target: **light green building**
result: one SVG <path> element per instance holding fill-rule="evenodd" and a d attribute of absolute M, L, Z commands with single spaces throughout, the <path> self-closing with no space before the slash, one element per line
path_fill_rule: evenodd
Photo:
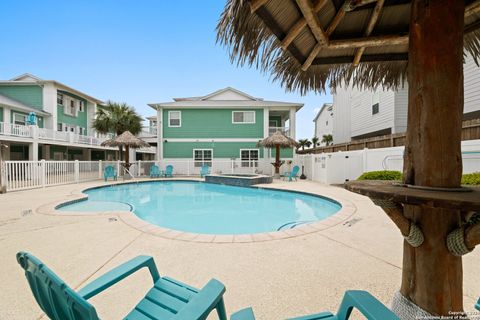
<path fill-rule="evenodd" d="M 106 138 L 96 133 L 92 126 L 97 108 L 103 105 L 102 101 L 73 88 L 54 80 L 44 80 L 30 74 L 24 74 L 9 80 L 0 80 L 0 141 L 9 146 L 5 153 L 6 160 L 113 160 L 117 158 L 115 149 L 102 147 L 99 144 Z M 28 115 L 32 113 L 35 115 L 36 123 L 30 123 Z"/>
<path fill-rule="evenodd" d="M 295 114 L 304 104 L 273 101 L 269 101 L 254 97 L 233 88 L 228 87 L 201 97 L 179 98 L 174 98 L 172 102 L 148 104 L 157 111 L 157 116 L 149 117 L 152 132 L 157 133 L 151 142 L 157 144 L 157 157 L 160 161 L 164 159 L 179 160 L 194 160 L 197 167 L 209 162 L 222 159 L 227 160 L 237 159 L 247 166 L 257 160 L 274 157 L 273 150 L 256 147 L 258 142 L 278 130 L 295 139 Z M 282 150 L 281 156 L 286 159 L 293 158 L 293 149 Z"/>

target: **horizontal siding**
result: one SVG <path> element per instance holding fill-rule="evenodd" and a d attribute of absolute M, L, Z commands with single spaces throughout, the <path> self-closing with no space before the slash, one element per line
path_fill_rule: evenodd
<path fill-rule="evenodd" d="M 464 113 L 468 113 L 480 110 L 480 69 L 475 63 L 473 59 L 469 54 L 465 59 L 464 70 Z"/>
<path fill-rule="evenodd" d="M 334 144 L 347 142 L 351 140 L 351 91 L 347 89 L 341 88 L 337 88 L 336 92 L 333 96 L 333 105 L 334 121 L 332 130 L 333 142 Z"/>
<path fill-rule="evenodd" d="M 353 137 L 393 127 L 394 115 L 394 93 L 391 91 L 386 91 L 379 89 L 379 113 L 372 115 L 372 100 L 374 93 L 373 91 L 360 91 L 353 88 L 351 96 L 352 101 L 351 114 L 351 136 Z"/>
<path fill-rule="evenodd" d="M 213 158 L 240 158 L 240 149 L 259 149 L 260 153 L 260 157 L 263 157 L 263 148 L 257 148 L 255 142 L 181 142 L 163 142 L 163 154 L 164 158 L 193 158 L 193 149 L 213 149 Z"/>
<path fill-rule="evenodd" d="M 60 105 L 57 105 L 57 123 L 64 123 L 71 126 L 77 126 L 82 127 L 87 129 L 86 135 L 88 135 L 89 127 L 88 129 L 87 112 L 88 104 L 86 100 L 76 95 L 64 91 L 58 90 L 58 92 L 66 96 L 79 100 L 83 101 L 84 107 L 84 111 L 82 112 L 79 111 L 76 117 L 64 114 L 64 107 Z"/>
<path fill-rule="evenodd" d="M 163 115 L 163 134 L 164 138 L 259 138 L 263 138 L 263 109 L 183 109 L 179 110 L 175 109 L 165 109 Z M 255 111 L 255 116 L 256 120 L 255 124 L 232 124 L 232 111 Z M 181 111 L 181 127 L 168 127 L 168 111 Z"/>
<path fill-rule="evenodd" d="M 402 133 L 406 131 L 407 126 L 408 104 L 408 94 L 407 83 L 403 88 L 399 88 L 395 93 L 395 108 L 394 127 L 391 133 Z"/>
<path fill-rule="evenodd" d="M 0 85 L 0 94 L 1 94 L 15 100 L 19 101 L 28 106 L 39 110 L 43 110 L 43 91 L 40 86 L 32 85 Z"/>

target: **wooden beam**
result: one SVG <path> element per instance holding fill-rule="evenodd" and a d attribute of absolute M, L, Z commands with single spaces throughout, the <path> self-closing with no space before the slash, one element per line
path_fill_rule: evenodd
<path fill-rule="evenodd" d="M 373 47 L 395 45 L 407 45 L 409 40 L 409 35 L 386 35 L 384 36 L 379 36 L 358 38 L 341 40 L 331 40 L 327 47 L 330 49 L 346 49 L 366 47 Z"/>
<path fill-rule="evenodd" d="M 468 248 L 473 250 L 475 246 L 480 244 L 480 223 L 475 224 L 469 227 L 465 230 L 465 243 Z"/>
<path fill-rule="evenodd" d="M 269 0 L 250 0 L 250 7 L 251 13 L 254 13 L 268 1 Z"/>
<path fill-rule="evenodd" d="M 384 4 L 384 0 L 378 0 L 373 11 L 366 29 L 364 34 L 365 36 L 369 36 L 373 30 L 376 23 L 381 13 Z M 365 47 L 360 47 L 362 48 L 357 49 L 352 65 L 356 67 L 358 65 L 365 50 Z"/>
<path fill-rule="evenodd" d="M 465 7 L 465 18 L 469 17 L 470 16 L 479 12 L 480 10 L 480 0 L 478 0 L 471 3 Z"/>
<path fill-rule="evenodd" d="M 358 7 L 361 6 L 367 5 L 371 3 L 378 1 L 376 0 L 347 0 L 344 5 L 345 11 L 352 11 Z"/>
<path fill-rule="evenodd" d="M 301 68 L 304 71 L 306 71 L 310 66 L 320 51 L 322 46 L 321 45 L 317 43 L 310 53 L 308 57 L 304 63 L 303 64 Z"/>
<path fill-rule="evenodd" d="M 281 45 L 283 49 L 286 49 L 290 44 L 300 33 L 307 25 L 307 23 L 304 17 L 301 17 L 288 32 L 284 39 L 282 40 Z M 317 1 L 313 8 L 314 8 L 315 15 L 316 14 L 320 11 L 329 0 L 320 0 L 318 1 Z"/>
<path fill-rule="evenodd" d="M 408 61 L 408 53 L 395 53 L 393 54 L 381 54 L 363 55 L 362 60 L 364 62 L 373 62 L 396 61 Z M 335 57 L 323 57 L 314 59 L 311 65 L 320 65 L 339 64 L 352 63 L 354 56 L 337 56 Z"/>
<path fill-rule="evenodd" d="M 338 11 L 334 18 L 333 19 L 330 23 L 325 33 L 329 36 L 333 33 L 336 28 L 344 17 L 346 12 L 345 9 L 345 5 L 343 5 Z"/>
<path fill-rule="evenodd" d="M 296 0 L 296 2 L 302 12 L 303 15 L 315 38 L 319 44 L 324 45 L 328 45 L 329 42 L 328 37 L 323 30 L 317 15 L 314 11 L 313 5 L 310 0 Z"/>

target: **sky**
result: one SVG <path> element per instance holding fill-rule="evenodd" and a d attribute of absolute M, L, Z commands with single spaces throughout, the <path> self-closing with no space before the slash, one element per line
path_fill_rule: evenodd
<path fill-rule="evenodd" d="M 288 93 L 278 83 L 270 81 L 270 75 L 249 67 L 238 67 L 230 61 L 228 49 L 216 43 L 216 25 L 225 4 L 224 0 L 197 1 L 134 0 L 22 0 L 12 1 L 0 0 L 0 29 L 2 33 L 2 45 L 0 51 L 0 79 L 6 80 L 24 73 L 30 73 L 46 80 L 55 80 L 102 100 L 125 102 L 134 107 L 144 117 L 156 114 L 146 103 L 171 101 L 175 97 L 201 96 L 229 86 L 266 100 L 273 100 L 305 103 L 304 107 L 297 113 L 297 139 L 313 137 L 314 128 L 313 118 L 323 104 L 332 101 L 329 94 L 318 95 L 313 93 L 303 96 L 296 92 Z"/>

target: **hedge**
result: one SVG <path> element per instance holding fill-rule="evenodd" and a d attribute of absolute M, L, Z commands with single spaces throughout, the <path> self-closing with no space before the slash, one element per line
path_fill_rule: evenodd
<path fill-rule="evenodd" d="M 357 180 L 402 180 L 402 173 L 398 171 L 393 171 L 385 170 L 383 171 L 376 171 L 366 172 L 361 175 Z M 474 172 L 476 173 L 465 174 L 462 176 L 461 185 L 480 185 L 480 172 Z"/>

